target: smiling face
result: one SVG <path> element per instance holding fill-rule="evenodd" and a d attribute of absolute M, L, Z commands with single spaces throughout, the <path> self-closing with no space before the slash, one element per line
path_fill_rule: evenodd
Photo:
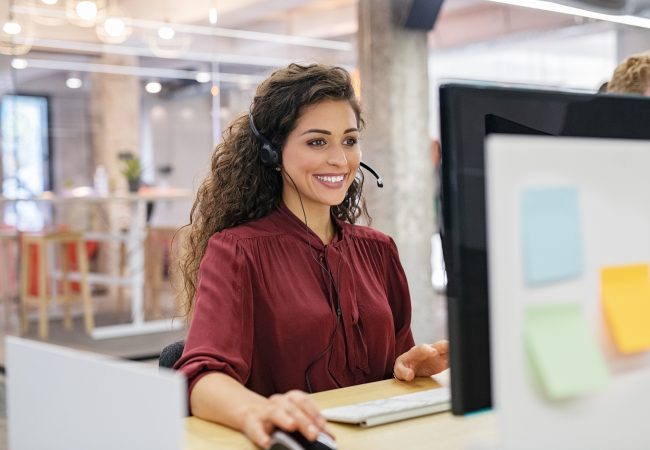
<path fill-rule="evenodd" d="M 361 152 L 358 142 L 359 136 L 357 118 L 350 104 L 344 100 L 326 100 L 307 107 L 298 119 L 295 128 L 287 137 L 282 153 L 283 181 L 283 201 L 294 212 L 301 211 L 300 200 L 310 214 L 329 214 L 329 207 L 342 203 L 359 167 Z"/>

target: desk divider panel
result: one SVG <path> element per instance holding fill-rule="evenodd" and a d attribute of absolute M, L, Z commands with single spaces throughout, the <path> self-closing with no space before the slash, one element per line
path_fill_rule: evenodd
<path fill-rule="evenodd" d="M 493 397 L 499 425 L 500 449 L 650 449 L 650 275 L 650 141 L 514 136 L 490 136 L 486 141 L 488 238 Z"/>

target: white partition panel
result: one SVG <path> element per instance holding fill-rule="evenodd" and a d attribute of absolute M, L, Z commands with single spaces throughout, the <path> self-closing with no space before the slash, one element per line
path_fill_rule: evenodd
<path fill-rule="evenodd" d="M 510 136 L 491 136 L 486 144 L 490 303 L 494 407 L 497 413 L 503 449 L 650 449 L 650 351 L 624 355 L 617 350 L 606 325 L 600 300 L 600 271 L 601 267 L 650 262 L 650 141 Z M 596 347 L 603 356 L 610 378 L 606 385 L 592 393 L 578 395 L 561 400 L 552 400 L 543 392 L 529 365 L 524 343 L 524 313 L 526 306 L 575 301 L 581 306 L 589 332 L 593 335 Z M 578 195 L 580 228 L 582 239 L 582 272 L 576 276 L 544 284 L 527 284 L 523 270 L 522 197 L 528 189 L 576 188 Z"/>
<path fill-rule="evenodd" d="M 98 450 L 139 449 L 181 450 L 184 444 L 184 420 L 187 410 L 186 383 L 183 375 L 166 370 L 159 372 L 157 367 L 143 364 L 116 360 L 108 357 L 14 337 L 6 337 L 8 450 L 38 450 L 91 449 Z"/>

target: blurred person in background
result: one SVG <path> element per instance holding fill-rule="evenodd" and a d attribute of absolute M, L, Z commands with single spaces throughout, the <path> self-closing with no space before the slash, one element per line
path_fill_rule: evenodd
<path fill-rule="evenodd" d="M 645 95 L 650 97 L 650 52 L 644 52 L 630 56 L 620 63 L 616 68 L 611 79 L 607 84 L 607 93 L 624 93 Z"/>

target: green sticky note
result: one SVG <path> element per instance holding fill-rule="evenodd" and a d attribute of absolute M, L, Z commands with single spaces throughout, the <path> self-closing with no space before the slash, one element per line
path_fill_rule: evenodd
<path fill-rule="evenodd" d="M 595 391 L 606 385 L 609 380 L 609 374 L 603 358 L 594 338 L 587 325 L 580 305 L 576 303 L 553 303 L 555 304 L 531 305 L 525 309 L 524 330 L 526 349 L 534 370 L 546 393 L 552 399 L 557 400 L 577 396 Z"/>

